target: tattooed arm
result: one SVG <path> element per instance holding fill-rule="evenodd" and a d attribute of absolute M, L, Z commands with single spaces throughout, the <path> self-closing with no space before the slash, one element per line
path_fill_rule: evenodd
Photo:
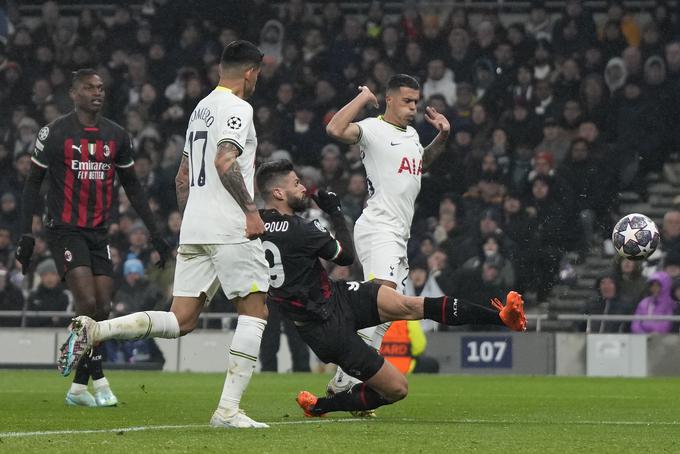
<path fill-rule="evenodd" d="M 225 141 L 218 145 L 217 151 L 214 163 L 221 181 L 226 190 L 229 192 L 246 216 L 246 236 L 250 239 L 254 239 L 260 236 L 264 233 L 264 225 L 256 206 L 246 187 L 237 158 L 240 154 L 240 151 L 234 143 Z"/>
<path fill-rule="evenodd" d="M 176 194 L 179 211 L 183 215 L 187 204 L 189 193 L 189 169 L 187 157 L 183 155 L 180 164 L 175 180 L 176 186 Z"/>

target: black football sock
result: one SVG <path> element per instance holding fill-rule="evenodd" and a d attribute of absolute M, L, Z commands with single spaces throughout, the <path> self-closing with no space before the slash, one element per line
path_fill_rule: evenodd
<path fill-rule="evenodd" d="M 76 368 L 76 371 L 73 383 L 79 384 L 87 386 L 89 381 L 90 374 L 89 363 L 89 356 L 85 354 L 81 359 L 79 363 Z"/>
<path fill-rule="evenodd" d="M 459 298 L 452 298 L 444 296 L 435 298 L 427 297 L 424 298 L 424 318 L 448 325 L 463 325 L 467 324 L 482 325 L 498 325 L 505 326 L 497 310 L 490 308 L 486 308 Z"/>
<path fill-rule="evenodd" d="M 104 377 L 102 366 L 102 357 L 103 345 L 100 343 L 93 347 L 89 361 L 90 374 L 93 380 L 97 380 Z"/>
<path fill-rule="evenodd" d="M 364 383 L 358 383 L 348 390 L 328 397 L 322 397 L 318 399 L 316 404 L 310 412 L 320 414 L 329 412 L 340 411 L 356 411 L 371 410 L 392 403 L 385 399 L 378 393 Z"/>

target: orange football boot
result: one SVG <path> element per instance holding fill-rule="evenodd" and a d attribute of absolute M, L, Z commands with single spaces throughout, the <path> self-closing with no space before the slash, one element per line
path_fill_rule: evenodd
<path fill-rule="evenodd" d="M 300 391 L 296 398 L 297 405 L 298 404 L 304 412 L 305 416 L 310 417 L 320 417 L 325 415 L 325 413 L 313 413 L 312 410 L 315 406 L 318 400 L 318 398 L 313 394 L 307 391 Z"/>
<path fill-rule="evenodd" d="M 526 331 L 526 319 L 523 305 L 524 303 L 521 295 L 515 291 L 511 291 L 507 294 L 505 307 L 499 299 L 495 298 L 491 300 L 491 305 L 499 311 L 499 315 L 504 324 L 513 331 Z"/>

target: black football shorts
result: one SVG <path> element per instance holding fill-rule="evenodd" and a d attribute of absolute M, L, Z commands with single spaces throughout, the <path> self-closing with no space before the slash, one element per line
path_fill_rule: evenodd
<path fill-rule="evenodd" d="M 368 380 L 377 373 L 384 363 L 384 359 L 374 348 L 367 344 L 356 332 L 360 329 L 381 324 L 377 306 L 377 297 L 380 286 L 370 282 L 365 283 L 337 281 L 331 283 L 332 289 L 332 294 L 328 304 L 332 306 L 330 315 L 326 320 L 310 322 L 297 327 L 299 334 L 321 361 L 338 365 L 347 373 L 363 381 Z"/>
<path fill-rule="evenodd" d="M 91 268 L 93 275 L 113 276 L 113 269 L 106 231 L 68 227 L 53 227 L 46 229 L 47 242 L 62 279 L 68 271 L 77 267 L 85 266 Z"/>

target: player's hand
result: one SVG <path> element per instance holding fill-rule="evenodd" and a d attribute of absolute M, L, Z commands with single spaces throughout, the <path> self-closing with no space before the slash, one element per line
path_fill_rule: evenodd
<path fill-rule="evenodd" d="M 264 235 L 265 229 L 263 221 L 260 216 L 258 211 L 246 213 L 246 230 L 245 234 L 248 239 L 253 240 L 260 237 Z"/>
<path fill-rule="evenodd" d="M 450 124 L 444 115 L 440 113 L 434 108 L 428 106 L 425 110 L 425 117 L 426 121 L 432 125 L 441 133 L 449 134 L 450 130 Z"/>
<path fill-rule="evenodd" d="M 33 254 L 35 242 L 34 238 L 28 235 L 22 235 L 20 239 L 15 253 L 15 257 L 17 261 L 21 264 L 23 274 L 26 275 L 30 264 L 31 258 Z"/>
<path fill-rule="evenodd" d="M 379 108 L 379 104 L 376 97 L 367 86 L 359 86 L 360 94 L 365 100 L 364 105 L 370 104 L 373 108 Z"/>
<path fill-rule="evenodd" d="M 171 248 L 165 239 L 161 238 L 152 238 L 151 242 L 159 257 L 158 261 L 156 262 L 156 266 L 162 269 L 165 267 L 166 261 L 170 258 L 171 252 Z"/>
<path fill-rule="evenodd" d="M 319 208 L 323 211 L 328 214 L 332 214 L 341 211 L 341 203 L 339 197 L 333 192 L 328 192 L 324 190 L 318 190 L 317 192 L 311 195 L 312 198 Z"/>

